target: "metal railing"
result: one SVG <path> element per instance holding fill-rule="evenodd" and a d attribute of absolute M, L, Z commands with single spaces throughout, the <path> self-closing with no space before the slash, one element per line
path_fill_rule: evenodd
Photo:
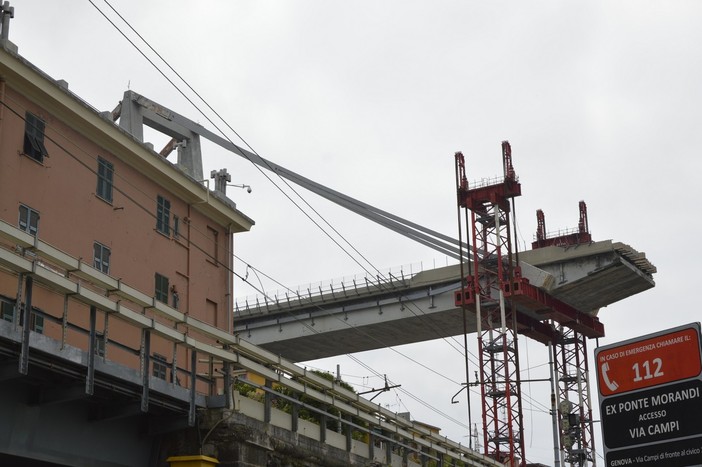
<path fill-rule="evenodd" d="M 471 181 L 468 185 L 468 189 L 471 190 L 479 188 L 501 184 L 505 182 L 506 178 L 503 174 L 502 176 L 497 176 L 478 179 Z M 518 182 L 520 178 L 516 177 L 514 181 Z"/>
<path fill-rule="evenodd" d="M 302 395 L 319 405 L 338 412 L 340 422 L 378 437 L 424 457 L 457 459 L 467 465 L 485 466 L 498 464 L 493 460 L 446 438 L 420 424 L 407 420 L 345 388 L 337 382 L 328 380 L 222 330 L 194 318 L 169 306 L 115 278 L 103 273 L 31 235 L 0 220 L 0 235 L 5 241 L 0 248 L 0 264 L 22 278 L 56 293 L 80 302 L 90 308 L 90 327 L 87 331 L 89 355 L 96 353 L 95 314 L 98 310 L 111 320 L 122 320 L 141 332 L 140 361 L 134 368 L 141 372 L 142 398 L 149 398 L 150 364 L 149 339 L 155 335 L 173 344 L 174 356 L 183 348 L 191 352 L 189 369 L 181 368 L 174 359 L 172 363 L 174 374 L 185 372 L 189 378 L 181 387 L 190 391 L 190 422 L 194 423 L 195 406 L 202 403 L 202 395 L 213 395 L 213 386 L 221 385 L 225 395 L 230 395 L 233 385 L 232 371 L 242 372 L 265 381 L 261 388 L 268 394 L 270 388 L 283 387 L 292 394 Z M 72 324 L 66 308 L 60 317 L 53 313 L 51 319 L 61 323 L 64 330 Z M 203 357 L 208 362 L 209 372 L 203 375 L 194 372 Z M 88 358 L 87 379 L 94 373 L 93 359 Z M 103 329 L 106 345 L 115 340 Z M 18 287 L 18 310 L 22 307 L 21 287 Z M 326 430 L 320 429 L 320 441 L 324 442 Z M 172 377 L 170 384 L 181 386 Z M 149 407 L 142 399 L 142 409 Z M 77 330 L 85 336 L 85 328 Z M 323 417 L 330 416 L 315 409 Z"/>
<path fill-rule="evenodd" d="M 550 231 L 545 234 L 545 239 L 556 238 L 571 235 L 581 233 L 579 229 L 575 227 L 571 228 L 564 228 L 553 231 Z M 534 233 L 533 238 L 534 241 L 538 240 L 537 235 Z"/>
<path fill-rule="evenodd" d="M 234 317 L 239 317 L 255 315 L 260 313 L 264 310 L 268 312 L 274 309 L 311 305 L 322 302 L 322 297 L 331 297 L 332 300 L 364 296 L 381 291 L 407 287 L 414 276 L 424 271 L 438 268 L 434 260 L 429 268 L 429 263 L 421 262 L 404 265 L 380 271 L 375 275 L 360 274 L 299 285 L 294 288 L 279 289 L 261 294 L 257 294 L 236 298 L 234 302 Z"/>

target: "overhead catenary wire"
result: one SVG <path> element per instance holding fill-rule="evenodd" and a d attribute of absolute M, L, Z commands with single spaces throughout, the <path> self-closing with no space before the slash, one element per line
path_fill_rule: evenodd
<path fill-rule="evenodd" d="M 150 59 L 146 55 L 133 41 L 90 0 L 89 1 L 152 66 L 204 117 L 219 131 L 230 145 L 229 149 L 248 160 L 314 223 L 319 228 L 329 236 L 316 222 L 261 170 L 260 165 L 277 174 L 281 181 L 357 254 L 376 271 L 381 272 L 312 206 L 287 182 L 286 177 L 292 180 L 298 179 L 297 183 L 305 182 L 302 186 L 330 200 L 324 193 L 331 193 L 341 201 L 333 201 L 349 209 L 351 205 L 358 206 L 362 211 L 353 210 L 358 214 L 373 220 L 383 219 L 388 221 L 383 226 L 402 234 L 403 229 L 397 226 L 404 225 L 415 230 L 408 237 L 422 244 L 435 248 L 455 258 L 460 248 L 455 247 L 446 247 L 432 241 L 427 234 L 449 244 L 456 243 L 457 240 L 412 222 L 407 221 L 387 212 L 348 197 L 329 188 L 316 183 L 268 161 L 260 156 L 244 138 L 196 91 L 150 44 L 107 0 L 103 0 L 118 16 L 139 38 L 200 100 L 213 114 L 249 148 L 251 154 L 236 146 L 216 124 Z M 352 258 L 368 273 L 359 262 Z"/>
<path fill-rule="evenodd" d="M 261 287 L 262 289 L 264 288 L 262 287 Z M 264 292 L 265 294 L 265 291 Z"/>
<path fill-rule="evenodd" d="M 116 12 L 121 19 L 130 27 L 130 29 L 136 33 L 144 43 L 146 43 L 149 48 L 156 53 L 159 57 L 182 81 L 197 95 L 200 100 L 204 102 L 207 107 L 211 110 L 225 123 L 227 127 L 237 135 L 251 150 L 253 152 L 257 155 L 251 146 L 227 123 L 199 94 L 195 92 L 193 88 L 168 64 L 166 60 L 151 47 L 146 40 L 144 40 L 142 36 L 135 31 L 133 27 L 120 15 L 116 11 L 109 3 L 105 0 L 105 2 L 112 10 Z M 305 203 L 308 206 L 321 218 L 322 218 L 324 222 L 332 228 L 332 230 L 351 246 L 353 250 L 357 252 L 360 255 L 360 252 L 352 245 L 334 228 L 321 216 L 320 216 L 318 212 L 312 208 L 308 202 L 298 193 L 281 177 L 285 184 L 293 190 Z M 224 134 L 215 123 L 210 120 L 190 99 L 185 96 L 183 92 L 178 89 L 176 85 L 169 79 L 159 69 L 159 71 L 177 90 L 199 111 L 205 116 L 209 122 L 215 126 L 220 133 Z M 264 176 L 276 186 L 280 191 L 284 193 L 289 200 L 311 220 L 317 227 L 321 229 L 321 227 L 308 215 L 302 210 L 300 206 L 296 203 L 286 194 L 264 173 Z M 120 30 L 120 33 L 148 60 L 152 65 L 158 69 L 156 66 L 132 41 L 128 39 L 126 35 Z M 99 10 L 102 15 L 116 28 L 119 30 L 119 28 L 101 11 L 97 7 L 91 0 L 89 0 L 94 7 Z M 338 246 L 348 254 L 344 248 L 330 236 L 327 234 Z M 464 347 L 465 356 L 467 359 L 467 354 L 468 350 L 467 347 Z M 372 265 L 362 254 L 361 257 L 368 263 Z M 360 262 L 355 260 L 359 266 L 363 267 Z M 367 269 L 363 268 L 367 273 Z M 373 266 L 378 272 L 378 269 Z M 460 349 L 455 349 L 458 350 L 460 354 Z M 449 342 L 445 339 L 444 339 L 447 343 Z M 428 367 L 424 366 L 425 368 L 429 369 Z M 246 156 L 242 152 L 242 155 Z M 453 347 L 450 343 L 449 345 Z M 227 138 L 230 142 L 229 138 Z"/>
<path fill-rule="evenodd" d="M 528 394 L 523 394 L 523 396 L 535 405 L 543 407 L 542 408 L 541 412 L 549 413 L 550 409 L 539 401 L 534 399 Z M 308 325 L 301 320 L 296 318 L 297 321 L 304 324 L 311 332 L 319 333 L 319 331 Z M 433 373 L 437 374 L 436 371 L 430 368 L 427 368 L 425 364 L 417 363 L 421 366 Z M 265 276 L 281 286 L 285 287 L 284 285 L 269 276 Z M 450 382 L 460 386 L 462 383 L 449 379 Z M 399 352 L 391 346 L 386 348 L 392 351 Z M 353 326 L 339 318 L 335 318 L 343 322 L 348 326 Z M 470 389 L 472 392 L 478 396 L 480 395 L 478 391 Z M 374 374 L 378 377 L 383 377 L 377 372 Z M 438 374 L 441 378 L 445 378 L 444 374 Z M 475 355 L 470 352 L 468 353 L 475 358 Z M 406 358 L 408 357 L 400 353 L 400 354 Z M 474 366 L 478 364 L 473 361 Z M 288 314 L 293 314 L 289 310 Z M 265 275 L 266 274 L 260 271 L 259 272 Z M 324 311 L 323 309 L 318 307 L 320 310 Z M 367 337 L 373 338 L 371 335 Z M 349 358 L 350 355 L 346 354 Z"/>
<path fill-rule="evenodd" d="M 405 389 L 400 387 L 400 391 L 412 399 L 450 421 L 468 430 L 468 426 L 434 407 Z M 83 167 L 95 175 L 97 175 L 97 170 L 89 166 L 54 138 L 46 134 L 46 138 L 78 163 Z M 122 195 L 155 220 L 157 218 L 153 211 L 145 206 L 118 186 L 114 185 L 113 189 Z M 460 385 L 458 381 L 453 380 L 445 375 L 407 356 L 396 349 L 389 347 L 392 351 L 442 378 L 446 379 L 453 384 Z M 373 373 L 378 377 L 382 377 L 381 373 L 367 365 L 353 355 L 346 355 L 351 359 L 361 366 Z M 20 119 L 24 121 L 24 116 L 6 102 L 2 102 L 3 106 Z M 93 160 L 97 162 L 97 157 L 74 142 L 71 143 Z M 226 265 L 222 264 L 227 270 L 242 280 L 246 280 L 246 278 L 237 273 Z M 198 250 L 207 254 L 207 249 L 192 241 L 192 245 Z M 119 177 L 125 182 L 133 188 L 138 189 L 135 185 L 125 178 Z M 69 142 L 71 140 L 54 128 L 57 133 Z M 313 332 L 320 332 L 306 324 L 308 323 L 303 323 Z M 139 190 L 140 194 L 147 195 L 143 191 Z M 261 290 L 259 292 L 265 295 L 265 291 Z M 47 128 L 52 128 L 51 124 Z"/>
<path fill-rule="evenodd" d="M 71 151 L 53 137 L 45 134 L 45 138 L 48 140 L 81 166 L 91 172 L 92 174 L 97 175 L 97 170 L 89 166 Z M 402 392 L 422 405 L 448 420 L 460 426 L 467 427 L 463 423 L 434 407 L 415 395 L 403 389 Z M 155 220 L 156 216 L 153 211 L 145 206 L 118 186 L 113 185 L 113 189 L 122 195 L 133 204 Z M 432 372 L 437 375 L 456 385 L 460 385 L 460 383 L 446 376 L 391 347 L 387 347 L 392 351 L 427 370 Z M 347 357 L 377 376 L 382 377 L 381 373 L 372 368 L 353 355 L 348 354 Z M 0 101 L 0 105 L 7 109 L 18 118 L 25 122 L 25 117 L 12 106 L 5 101 Z M 88 157 L 96 161 L 98 158 L 74 142 L 71 143 L 80 150 Z M 203 253 L 207 254 L 207 249 L 195 242 L 191 241 L 192 246 Z M 222 265 L 227 271 L 235 275 L 242 280 L 246 279 L 223 263 Z M 316 333 L 320 332 L 301 320 L 299 321 L 309 329 L 309 330 Z M 62 134 L 56 129 L 57 134 L 70 141 L 66 136 Z M 54 129 L 52 125 L 47 125 L 47 128 Z M 265 295 L 265 291 L 258 291 Z"/>
<path fill-rule="evenodd" d="M 443 252 L 452 257 L 457 258 L 461 247 L 461 241 L 398 217 L 393 214 L 373 207 L 365 203 L 350 198 L 329 188 L 313 182 L 297 174 L 292 173 L 262 158 L 253 148 L 180 74 L 170 64 L 107 0 L 103 0 L 109 7 L 139 38 L 198 98 L 225 126 L 237 136 L 252 153 L 255 158 L 251 157 L 237 147 L 237 153 L 257 166 L 256 160 L 260 160 L 265 167 L 277 174 L 280 179 L 329 227 L 338 235 L 365 261 L 374 268 L 373 264 L 362 254 L 322 216 L 288 183 L 283 173 L 292 179 L 298 179 L 298 185 L 302 179 L 306 182 L 303 186 L 312 191 L 323 196 L 325 192 L 330 193 L 341 199 L 334 202 L 351 210 L 351 205 L 361 209 L 355 213 L 375 221 L 383 220 L 382 224 L 387 228 L 402 233 L 405 226 L 414 230 L 407 236 L 420 243 Z M 230 143 L 234 144 L 218 126 L 200 109 L 189 99 L 188 100 Z M 147 60 L 148 59 L 134 43 L 129 41 Z M 88 1 L 99 10 L 91 0 Z M 187 98 L 179 88 L 180 94 Z M 118 30 L 117 26 L 110 21 Z M 148 60 L 155 67 L 157 66 Z M 176 85 L 169 80 L 171 84 Z"/>
<path fill-rule="evenodd" d="M 307 204 L 315 213 L 316 214 L 328 225 L 331 227 L 334 232 L 338 235 L 348 244 L 355 250 L 357 254 L 358 254 L 367 262 L 372 265 L 366 258 L 361 255 L 360 254 L 348 241 L 349 240 L 347 240 L 336 231 L 336 229 L 334 229 L 331 225 L 330 226 L 328 222 L 313 209 L 301 195 L 298 194 L 300 193 L 295 192 L 295 190 L 290 187 L 290 186 L 286 181 L 285 184 L 293 190 L 297 196 L 305 202 L 305 204 Z M 310 216 L 301 209 L 302 208 L 286 194 L 285 194 L 288 199 L 295 204 L 295 206 L 303 212 L 317 227 L 321 229 L 321 225 L 320 227 L 319 224 L 310 217 L 312 216 Z M 344 251 L 345 251 L 347 255 L 351 256 L 348 251 L 347 251 L 334 239 L 323 229 L 322 229 L 325 234 L 331 238 L 334 242 L 335 243 Z M 125 38 L 130 41 L 131 44 L 135 46 L 137 49 L 138 51 L 138 47 L 136 47 L 137 46 L 133 44 L 133 42 L 126 37 L 126 35 L 125 34 Z M 363 267 L 360 262 L 359 262 L 354 258 L 352 257 L 353 260 L 357 262 L 357 264 L 361 265 Z M 100 11 L 99 8 L 97 8 L 93 2 L 89 0 L 92 5 L 93 3 L 93 6 Z M 146 59 L 150 61 L 151 64 L 155 66 L 148 58 L 144 55 Z M 109 22 L 109 18 L 106 17 L 102 11 L 101 12 L 106 18 Z M 183 92 L 179 90 L 179 92 L 181 92 L 187 100 L 187 97 L 182 93 Z M 214 126 L 214 124 L 208 117 L 208 122 L 209 120 L 211 124 L 212 122 Z M 110 3 L 105 0 L 105 4 L 106 2 L 109 6 L 109 4 Z M 188 100 L 192 105 L 192 100 L 191 102 L 189 98 Z M 235 131 L 230 127 L 229 126 L 230 130 Z M 169 80 L 169 83 L 170 81 L 172 85 L 173 84 L 172 81 Z M 216 125 L 215 126 L 220 132 L 219 127 L 218 129 Z M 167 80 L 168 79 L 165 75 L 164 73 L 164 78 L 165 76 Z M 113 24 L 111 20 L 110 22 L 114 25 L 114 22 Z M 214 109 L 209 108 L 212 110 Z M 239 277 L 241 276 L 236 275 Z M 198 107 L 196 106 L 195 106 L 196 108 Z M 243 138 L 242 141 L 244 141 Z M 277 188 L 280 189 L 280 187 Z M 112 9 L 111 5 L 110 6 Z M 368 272 L 367 269 L 366 271 Z M 467 353 L 467 348 L 466 351 Z M 281 191 L 283 191 L 282 189 Z M 142 54 L 143 56 L 143 53 Z M 165 60 L 164 61 L 165 63 Z M 199 98 L 199 95 L 198 96 Z M 204 116 L 204 113 L 203 114 Z M 247 144 L 248 146 L 248 143 Z M 275 186 L 275 183 L 274 184 Z M 365 268 L 364 269 L 365 271 Z M 376 269 L 377 271 L 377 268 Z"/>
<path fill-rule="evenodd" d="M 142 56 L 173 86 L 173 88 L 184 98 L 230 143 L 236 147 L 233 142 L 219 126 L 204 112 L 199 107 L 193 100 L 189 97 L 131 40 L 92 0 L 87 0 Z M 260 173 L 267 179 L 306 217 L 355 262 L 365 271 L 369 274 L 372 273 L 352 255 L 315 220 L 294 200 L 278 185 L 257 165 L 253 164 Z M 177 75 L 180 80 L 188 86 L 208 108 L 212 109 L 202 97 L 169 65 L 167 61 L 160 56 L 141 35 L 138 34 L 126 19 L 117 13 L 120 18 L 131 30 L 135 32 L 142 41 Z M 238 134 L 221 116 L 215 112 L 218 117 L 249 148 L 253 154 L 260 158 L 247 142 L 242 138 Z M 303 197 L 288 185 L 293 192 L 309 206 L 309 205 Z M 243 151 L 239 154 L 251 162 L 250 157 Z M 107 0 L 102 0 L 114 11 L 116 11 Z M 347 244 L 352 245 L 344 237 L 338 234 Z M 326 223 L 324 218 L 315 211 L 314 212 Z M 271 171 L 275 172 L 270 166 Z"/>
<path fill-rule="evenodd" d="M 262 271 L 257 271 L 262 275 L 284 289 L 300 297 L 299 292 L 286 286 L 282 283 Z M 412 310 L 413 306 L 423 315 L 427 314 L 412 300 L 403 301 L 403 304 L 408 307 L 409 311 L 416 317 L 420 318 L 421 321 L 423 317 L 419 315 Z M 448 342 L 447 338 L 441 336 L 439 332 L 431 322 L 426 322 L 430 328 L 436 332 L 438 337 L 445 341 L 447 344 L 463 356 L 464 352 L 459 348 Z M 246 261 L 233 253 L 234 258 L 235 258 L 242 262 Z M 348 326 L 353 326 L 345 320 L 337 319 Z M 319 310 L 326 311 L 316 304 L 313 305 Z M 248 267 L 255 271 L 256 271 L 257 269 L 246 263 Z M 477 358 L 472 352 L 469 352 L 470 357 Z M 268 299 L 271 298 L 267 295 L 263 295 Z M 327 313 L 328 316 L 334 316 L 330 313 Z M 450 338 L 455 341 L 455 336 Z M 373 338 L 375 340 L 380 343 L 377 339 Z"/>
<path fill-rule="evenodd" d="M 368 274 L 372 273 L 336 240 L 297 203 L 264 172 L 253 161 L 251 156 L 261 160 L 265 166 L 278 175 L 281 180 L 326 224 L 365 261 L 386 281 L 388 281 L 383 274 L 322 216 L 280 175 L 281 167 L 273 167 L 270 162 L 262 158 L 209 104 L 200 94 L 196 92 L 184 78 L 178 73 L 171 66 L 131 25 L 124 17 L 117 12 L 107 0 L 103 0 L 138 37 L 158 56 L 195 95 L 250 149 L 252 154 L 248 155 L 234 144 L 211 118 L 204 112 L 125 34 L 92 0 L 88 0 L 91 4 L 155 69 L 209 122 L 217 129 L 231 145 L 235 147 L 240 155 L 253 163 L 257 170 L 261 173 L 320 230 L 329 238 L 348 256 Z M 456 342 L 459 346 L 453 348 L 461 354 L 460 344 Z M 381 212 L 388 217 L 396 217 L 389 213 Z M 325 190 L 333 191 L 325 187 L 320 187 Z M 446 338 L 441 337 L 447 342 Z"/>
<path fill-rule="evenodd" d="M 387 349 L 397 353 L 407 359 L 446 380 L 460 386 L 461 383 L 452 379 L 428 366 L 409 357 L 403 354 L 393 347 L 383 346 Z M 327 313 L 327 315 L 336 319 L 350 328 L 352 328 L 366 337 L 376 341 L 381 344 L 383 344 L 383 342 L 376 338 L 364 332 L 357 327 L 347 321 L 340 318 L 334 315 L 315 304 L 314 305 L 316 308 Z M 295 318 L 295 320 L 302 324 L 311 331 L 315 333 L 320 333 L 320 331 L 311 326 L 288 310 L 284 310 L 289 314 Z M 263 272 L 259 271 L 267 278 L 284 287 L 285 286 Z M 375 376 L 380 376 L 380 374 L 374 371 Z M 351 356 L 348 353 L 347 356 Z"/>

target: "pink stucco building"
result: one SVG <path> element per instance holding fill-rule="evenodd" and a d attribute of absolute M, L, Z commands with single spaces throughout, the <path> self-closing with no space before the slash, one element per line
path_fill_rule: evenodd
<path fill-rule="evenodd" d="M 23 257 L 35 268 L 57 275 L 49 280 L 34 280 L 31 295 L 31 329 L 68 345 L 87 350 L 91 305 L 79 294 L 72 294 L 58 286 L 64 278 L 118 306 L 152 318 L 168 329 L 184 331 L 186 326 L 166 316 L 182 314 L 229 332 L 232 328 L 232 234 L 249 230 L 253 224 L 222 191 L 212 190 L 202 175 L 199 136 L 176 122 L 169 110 L 129 91 L 118 110 L 100 113 L 69 91 L 66 83 L 55 81 L 12 51 L 0 47 L 0 223 L 8 234 L 0 237 L 0 248 Z M 179 373 L 190 371 L 189 349 L 153 333 L 145 345 L 143 329 L 128 320 L 112 319 L 107 311 L 98 306 L 95 324 L 98 354 L 112 361 L 135 368 L 143 364 L 144 345 L 149 351 L 150 374 L 171 381 L 180 380 Z M 18 325 L 26 298 L 28 273 L 7 265 L 0 267 L 0 318 Z M 75 271 L 60 262 L 46 260 L 30 245 L 25 247 L 16 240 L 22 235 L 29 235 L 27 242 L 38 241 L 80 262 Z M 160 153 L 141 141 L 144 123 L 173 137 L 172 143 Z M 215 362 L 198 362 L 198 374 L 216 378 Z M 178 162 L 170 162 L 165 156 L 178 147 Z M 221 385 L 209 385 L 210 392 Z"/>

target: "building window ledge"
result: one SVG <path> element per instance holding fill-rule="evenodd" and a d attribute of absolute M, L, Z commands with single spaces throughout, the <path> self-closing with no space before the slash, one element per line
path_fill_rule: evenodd
<path fill-rule="evenodd" d="M 113 202 L 102 197 L 98 194 L 97 193 L 93 193 L 94 196 L 99 200 L 105 203 L 110 206 L 113 206 Z"/>
<path fill-rule="evenodd" d="M 44 160 L 39 160 L 31 155 L 27 154 L 23 151 L 22 150 L 18 150 L 18 155 L 27 159 L 35 163 L 40 166 L 48 168 L 43 161 Z M 44 156 L 44 158 L 48 158 L 49 156 L 48 154 Z"/>

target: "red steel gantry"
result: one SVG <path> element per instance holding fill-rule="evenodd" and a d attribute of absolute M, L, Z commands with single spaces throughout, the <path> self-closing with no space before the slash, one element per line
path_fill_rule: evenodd
<path fill-rule="evenodd" d="M 553 348 L 555 367 L 554 373 L 557 381 L 556 404 L 558 415 L 558 422 L 561 462 L 574 467 L 595 466 L 596 462 L 587 353 L 586 337 L 581 333 L 560 325 Z M 536 240 L 532 244 L 533 249 L 550 246 L 570 247 L 592 242 L 587 219 L 587 208 L 584 201 L 579 201 L 580 218 L 577 229 L 549 235 L 546 230 L 543 210 L 537 210 L 537 227 Z"/>
<path fill-rule="evenodd" d="M 517 250 L 512 247 L 511 219 L 514 209 L 514 198 L 521 195 L 521 186 L 512 165 L 511 145 L 506 141 L 502 141 L 503 177 L 468 186 L 463 153 L 457 152 L 455 158 L 460 231 L 462 207 L 465 211 L 465 222 L 470 224 L 472 258 L 467 262 L 468 270 L 466 275 L 461 258 L 461 269 L 464 280 L 464 287 L 455 293 L 455 305 L 475 313 L 478 342 L 484 449 L 485 454 L 511 467 L 526 466 L 524 443 L 517 334 L 521 333 L 544 344 L 553 345 L 559 379 L 558 401 L 559 399 L 561 458 L 573 466 L 581 466 L 588 461 L 593 462 L 592 431 L 585 338 L 602 337 L 605 329 L 596 317 L 576 309 L 530 283 L 521 273 Z M 573 238 L 561 238 L 558 245 L 590 242 L 585 206 L 582 202 L 579 230 Z M 539 218 L 539 231 L 546 242 L 545 224 L 542 212 Z M 572 403 L 573 392 L 577 393 L 578 404 Z M 558 323 L 557 330 L 550 321 Z"/>
<path fill-rule="evenodd" d="M 473 187 L 468 186 L 463 155 L 456 152 L 456 166 L 459 206 L 471 211 L 472 261 L 469 265 L 466 287 L 457 299 L 463 305 L 474 304 L 476 315 L 478 342 L 484 447 L 485 453 L 497 460 L 511 466 L 519 465 L 524 462 L 523 424 L 519 374 L 517 339 L 517 316 L 515 306 L 508 308 L 503 291 L 505 283 L 511 283 L 515 274 L 513 263 L 510 227 L 511 203 L 514 197 L 521 195 L 521 186 L 512 167 L 510 144 L 504 140 L 502 146 L 504 177 Z"/>

